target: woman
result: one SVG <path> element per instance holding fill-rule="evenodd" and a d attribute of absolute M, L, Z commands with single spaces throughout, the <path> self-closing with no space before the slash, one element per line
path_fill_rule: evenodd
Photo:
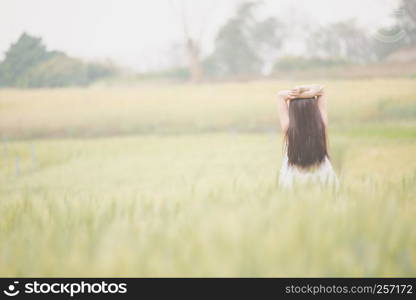
<path fill-rule="evenodd" d="M 326 128 L 328 123 L 326 109 L 325 98 L 323 87 L 318 85 L 305 85 L 296 87 L 290 90 L 283 90 L 279 92 L 278 106 L 280 122 L 285 139 L 285 150 L 282 167 L 280 171 L 279 184 L 285 188 L 290 188 L 296 183 L 307 183 L 338 186 L 338 180 L 331 164 L 327 150 Z"/>

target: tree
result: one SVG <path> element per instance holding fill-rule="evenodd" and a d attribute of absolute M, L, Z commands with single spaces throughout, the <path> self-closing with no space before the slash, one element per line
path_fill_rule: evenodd
<path fill-rule="evenodd" d="M 83 62 L 77 59 L 69 57 L 64 54 L 58 54 L 50 59 L 36 65 L 31 68 L 22 76 L 18 82 L 18 85 L 22 87 L 60 87 L 72 85 L 85 85 L 89 82 L 87 74 L 87 67 Z"/>
<path fill-rule="evenodd" d="M 218 77 L 229 76 L 236 76 L 258 74 L 262 72 L 265 61 L 265 56 L 270 56 L 271 52 L 275 54 L 282 44 L 283 32 L 281 24 L 274 18 L 270 17 L 262 21 L 257 21 L 254 15 L 254 11 L 260 2 L 245 2 L 238 7 L 236 16 L 230 19 L 220 30 L 216 38 L 215 43 L 214 51 L 210 57 L 205 61 L 206 68 L 210 75 Z"/>
<path fill-rule="evenodd" d="M 110 61 L 108 60 L 104 62 L 94 62 L 86 63 L 86 75 L 88 79 L 88 82 L 91 82 L 101 78 L 110 77 L 115 75 L 119 72 L 118 68 Z"/>
<path fill-rule="evenodd" d="M 372 42 L 370 38 L 363 29 L 359 28 L 354 19 L 331 24 L 320 28 L 311 35 L 307 42 L 307 49 L 311 56 L 323 59 L 340 60 L 356 63 L 362 63 L 371 61 L 375 59 Z"/>
<path fill-rule="evenodd" d="M 11 45 L 7 52 L 6 52 L 4 61 L 0 65 L 0 86 L 16 86 L 21 76 L 30 68 L 50 58 L 53 53 L 48 53 L 40 38 L 33 37 L 25 33 L 23 33 L 19 38 L 17 42 Z"/>
<path fill-rule="evenodd" d="M 374 49 L 379 59 L 383 59 L 393 52 L 403 47 L 416 44 L 416 1 L 412 0 L 401 0 L 399 7 L 394 14 L 395 22 L 392 26 L 381 28 L 377 31 L 374 41 Z"/>
<path fill-rule="evenodd" d="M 416 44 L 416 1 L 412 0 L 402 0 L 402 3 L 400 8 L 402 12 L 402 17 L 397 16 L 397 20 L 399 24 L 400 24 L 404 31 L 406 36 L 406 43 L 409 44 Z"/>
<path fill-rule="evenodd" d="M 27 87 L 56 87 L 72 85 L 85 85 L 97 79 L 114 75 L 117 69 L 112 65 L 100 63 L 86 63 L 76 58 L 69 57 L 65 53 L 58 51 L 47 51 L 40 38 L 33 37 L 25 33 L 23 33 L 16 43 L 12 44 L 10 48 L 6 53 L 5 59 L 0 65 L 0 86 Z"/>
<path fill-rule="evenodd" d="M 205 16 L 198 19 L 202 26 L 197 34 L 194 29 L 191 34 L 191 29 L 197 27 L 194 20 L 193 26 L 189 26 L 190 20 L 190 15 L 186 13 L 190 5 L 196 1 L 187 2 L 189 1 L 181 0 L 175 6 L 173 0 L 171 2 L 172 7 L 178 11 L 178 15 L 180 20 L 183 38 L 183 43 L 186 57 L 188 62 L 188 66 L 191 82 L 196 83 L 201 82 L 203 78 L 203 66 L 201 60 L 201 47 L 203 35 L 204 30 L 206 25 L 209 23 L 207 19 L 208 15 L 213 11 L 212 6 L 209 11 L 204 11 Z M 206 3 L 211 3 L 211 5 L 215 5 L 215 1 L 212 0 Z M 201 5 L 198 2 L 197 5 Z"/>
<path fill-rule="evenodd" d="M 189 63 L 189 69 L 191 76 L 191 81 L 195 83 L 197 83 L 201 81 L 203 76 L 202 65 L 201 66 L 200 55 L 200 51 L 198 43 L 190 37 L 188 37 L 190 36 L 186 37 L 186 47 Z"/>

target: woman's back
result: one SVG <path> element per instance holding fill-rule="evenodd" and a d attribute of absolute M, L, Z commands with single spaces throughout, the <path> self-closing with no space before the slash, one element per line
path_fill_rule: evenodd
<path fill-rule="evenodd" d="M 279 94 L 279 115 L 285 139 L 285 151 L 279 181 L 280 185 L 284 187 L 292 187 L 295 183 L 330 184 L 334 184 L 338 187 L 338 181 L 330 161 L 327 150 L 327 145 L 326 130 L 327 122 L 325 102 L 323 95 L 323 88 L 317 85 L 300 87 L 287 91 L 281 91 Z"/>

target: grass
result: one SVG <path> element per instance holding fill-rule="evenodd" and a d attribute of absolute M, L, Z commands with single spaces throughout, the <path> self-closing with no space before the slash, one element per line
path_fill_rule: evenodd
<path fill-rule="evenodd" d="M 153 134 L 195 134 L 211 132 L 278 132 L 276 94 L 279 89 L 290 87 L 300 83 L 293 81 L 260 81 L 248 83 L 231 83 L 191 85 L 146 85 L 135 87 L 119 87 L 81 89 L 77 88 L 57 89 L 21 90 L 5 89 L 0 91 L 0 122 L 1 134 L 11 139 L 63 137 L 92 137 L 114 135 Z M 415 125 L 414 107 L 416 100 L 416 90 L 415 79 L 375 79 L 373 80 L 331 80 L 324 81 L 327 90 L 331 128 L 360 128 L 365 125 L 382 122 L 389 126 L 397 127 L 399 122 L 405 121 L 407 125 Z"/>
<path fill-rule="evenodd" d="M 327 83 L 333 92 L 338 87 L 342 92 L 331 103 L 331 122 L 330 141 L 332 160 L 342 184 L 339 192 L 312 189 L 282 192 L 276 183 L 281 157 L 281 135 L 268 129 L 275 120 L 275 111 L 270 111 L 270 119 L 264 118 L 275 103 L 273 99 L 258 100 L 271 94 L 271 86 L 280 86 L 287 83 L 264 82 L 212 86 L 215 103 L 208 103 L 207 87 L 173 86 L 169 88 L 144 87 L 155 102 L 146 115 L 129 95 L 133 90 L 122 91 L 118 100 L 103 90 L 0 91 L 1 99 L 10 96 L 7 101 L 0 101 L 1 122 L 10 141 L 3 142 L 0 163 L 0 276 L 322 276 L 416 276 L 416 230 L 414 225 L 416 185 L 416 139 L 413 116 L 397 121 L 400 110 L 380 109 L 380 103 L 388 99 L 414 107 L 414 81 L 392 79 L 369 81 L 336 81 Z M 126 101 L 133 106 L 130 114 L 144 117 L 138 121 L 131 117 L 127 120 L 137 134 L 88 138 L 76 130 L 100 128 L 102 134 L 113 134 L 112 127 L 122 114 L 113 101 Z M 83 110 L 79 107 L 59 111 L 58 104 L 41 96 L 56 95 L 58 99 L 80 103 L 80 95 L 103 97 L 102 114 L 94 113 L 92 107 L 87 105 L 85 114 L 71 114 Z M 162 103 L 170 92 L 188 104 L 181 106 L 175 101 L 170 105 L 177 109 L 166 115 Z M 381 89 L 369 97 L 350 101 L 346 95 L 352 86 L 354 96 L 363 95 L 375 83 Z M 229 95 L 231 103 L 224 103 L 228 93 L 243 89 L 242 101 Z M 29 116 L 20 129 L 15 126 L 19 111 Z M 30 124 L 37 128 L 28 136 L 21 129 Z M 42 108 L 29 109 L 29 97 Z M 144 131 L 143 126 L 155 121 L 153 131 Z M 205 130 L 214 124 L 219 127 L 215 130 Z M 256 95 L 258 101 L 251 101 L 249 95 Z M 345 124 L 346 120 L 356 121 L 354 125 Z M 39 113 L 48 118 L 40 122 Z M 257 128 L 255 132 L 243 120 Z M 57 114 L 47 114 L 46 108 Z M 165 125 L 175 130 L 165 131 Z M 59 138 L 47 138 L 58 133 Z M 194 95 L 197 100 L 190 107 Z M 61 125 L 66 131 L 57 130 Z"/>

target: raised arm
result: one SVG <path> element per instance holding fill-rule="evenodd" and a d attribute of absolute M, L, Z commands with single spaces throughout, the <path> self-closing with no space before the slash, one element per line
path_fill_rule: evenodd
<path fill-rule="evenodd" d="M 318 106 L 321 113 L 322 119 L 326 127 L 328 125 L 328 121 L 326 105 L 326 96 L 324 91 L 322 90 L 319 96 L 317 96 Z"/>
<path fill-rule="evenodd" d="M 323 85 L 312 84 L 314 85 L 306 85 L 298 86 L 290 90 L 283 90 L 278 93 L 278 111 L 280 123 L 283 132 L 287 131 L 289 124 L 289 119 L 288 104 L 289 100 L 297 98 L 312 98 L 317 97 L 318 105 L 325 126 L 327 126 L 328 122 L 326 106 L 326 97 L 324 91 Z"/>
<path fill-rule="evenodd" d="M 323 86 L 321 85 L 316 84 L 313 84 L 309 85 L 303 85 L 295 87 L 292 91 L 296 93 L 297 92 L 298 93 L 297 96 L 299 98 L 313 98 L 313 97 L 322 95 L 323 91 Z"/>
<path fill-rule="evenodd" d="M 289 123 L 288 103 L 287 103 L 290 98 L 290 90 L 283 90 L 278 93 L 278 111 L 279 119 L 282 131 L 284 132 L 288 129 Z"/>

